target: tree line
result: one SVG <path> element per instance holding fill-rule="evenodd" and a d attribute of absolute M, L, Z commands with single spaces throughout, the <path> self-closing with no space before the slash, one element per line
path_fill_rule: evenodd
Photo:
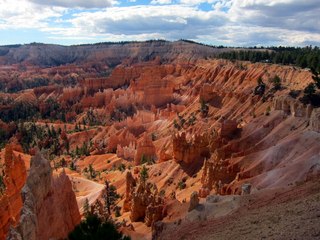
<path fill-rule="evenodd" d="M 306 46 L 308 47 L 271 47 L 267 49 L 261 48 L 258 50 L 238 50 L 220 53 L 218 56 L 218 58 L 233 60 L 237 60 L 255 62 L 262 62 L 279 64 L 288 65 L 294 65 L 303 68 L 309 68 L 318 72 L 320 71 L 320 51 L 319 47 Z"/>

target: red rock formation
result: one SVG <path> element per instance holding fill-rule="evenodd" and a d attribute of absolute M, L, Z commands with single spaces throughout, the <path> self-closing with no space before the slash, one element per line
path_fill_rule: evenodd
<path fill-rule="evenodd" d="M 9 225 L 15 225 L 18 223 L 20 215 L 20 211 L 22 207 L 22 200 L 20 192 L 26 180 L 26 172 L 25 165 L 20 156 L 16 157 L 14 155 L 13 150 L 11 145 L 7 145 L 5 150 L 5 154 L 4 175 L 5 190 L 2 196 L 0 196 L 0 239 L 4 239 L 9 229 Z"/>
<path fill-rule="evenodd" d="M 216 90 L 216 89 L 214 86 L 207 83 L 205 83 L 200 90 L 199 97 L 200 95 L 200 100 L 202 100 L 206 102 L 211 104 L 213 106 L 218 108 L 221 107 L 222 101 L 222 99 Z"/>
<path fill-rule="evenodd" d="M 31 159 L 30 171 L 25 185 L 22 190 L 23 205 L 18 226 L 10 231 L 9 239 L 14 236 L 19 236 L 21 237 L 16 239 L 28 239 L 32 240 L 39 239 L 58 239 L 65 238 L 68 234 L 80 221 L 80 215 L 75 196 L 72 190 L 72 186 L 71 182 L 64 172 L 63 172 L 57 176 L 52 176 L 51 168 L 49 162 L 38 153 Z"/>
<path fill-rule="evenodd" d="M 160 220 L 165 216 L 164 209 L 164 202 L 162 198 L 158 194 L 157 187 L 151 183 L 140 182 L 136 187 L 132 193 L 131 198 L 131 213 L 130 218 L 132 222 L 140 221 L 144 221 L 147 226 L 151 226 L 155 222 Z"/>
<path fill-rule="evenodd" d="M 187 164 L 190 164 L 196 162 L 201 162 L 201 166 L 202 164 L 202 160 L 207 157 L 209 156 L 209 140 L 207 135 L 206 134 L 200 135 L 202 134 L 193 134 L 188 141 L 185 131 L 181 133 L 176 134 L 172 137 L 173 155 L 176 162 L 183 162 Z"/>
<path fill-rule="evenodd" d="M 82 98 L 81 102 L 80 102 L 83 108 L 88 108 L 90 107 L 99 108 L 103 107 L 105 103 L 106 93 L 104 92 L 98 92 L 93 95 L 95 96 L 87 96 Z"/>
<path fill-rule="evenodd" d="M 130 133 L 126 128 L 125 130 L 117 132 L 116 134 L 111 135 L 108 141 L 108 148 L 107 146 L 108 151 L 113 152 L 114 152 L 117 150 L 117 146 L 120 145 L 122 147 L 129 146 L 131 142 L 132 143 L 136 143 L 136 139 L 134 135 Z"/>
<path fill-rule="evenodd" d="M 303 117 L 310 118 L 311 114 L 311 113 L 313 109 L 311 105 L 308 105 L 306 106 L 297 99 L 295 99 L 289 96 L 279 96 L 273 99 L 273 108 L 276 110 L 281 110 L 287 114 L 296 117 Z"/>
<path fill-rule="evenodd" d="M 131 210 L 131 204 L 132 194 L 134 189 L 136 185 L 136 181 L 133 177 L 130 171 L 128 171 L 126 175 L 126 189 L 125 198 L 123 206 L 123 211 L 126 212 Z"/>
<path fill-rule="evenodd" d="M 135 165 L 140 165 L 141 163 L 142 158 L 145 158 L 145 160 L 155 160 L 156 158 L 156 149 L 151 139 L 146 132 L 143 137 L 138 143 L 137 146 L 137 150 L 135 155 L 134 160 Z"/>

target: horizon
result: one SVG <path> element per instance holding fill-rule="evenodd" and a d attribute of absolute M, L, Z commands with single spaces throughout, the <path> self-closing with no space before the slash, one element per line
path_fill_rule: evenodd
<path fill-rule="evenodd" d="M 149 39 L 145 40 L 139 40 L 121 41 L 115 42 L 111 41 L 99 42 L 84 43 L 76 44 L 61 44 L 57 43 L 39 42 L 18 43 L 10 44 L 0 45 L 0 47 L 9 47 L 33 45 L 53 45 L 67 47 L 80 46 L 97 45 L 110 44 L 118 45 L 116 44 L 123 45 L 133 43 L 138 43 L 157 42 L 157 41 L 161 42 L 165 42 L 172 43 L 182 41 L 187 43 L 200 45 L 214 48 L 218 48 L 251 49 L 264 49 L 269 50 L 272 48 L 306 48 L 310 47 L 314 49 L 315 48 L 319 48 L 319 46 L 315 45 L 311 45 L 295 46 L 291 45 L 283 46 L 284 45 L 272 46 L 263 45 L 257 46 L 235 46 L 217 45 L 213 45 L 205 43 L 195 41 L 187 39 L 170 40 L 162 39 Z"/>
<path fill-rule="evenodd" d="M 146 41 L 152 39 L 165 39 L 172 42 L 182 39 L 188 39 L 195 42 L 214 46 L 236 47 L 285 46 L 296 47 L 311 46 L 320 46 L 320 19 L 318 15 L 320 5 L 317 0 L 300 1 L 296 0 L 209 0 L 126 0 L 122 1 L 116 0 L 99 0 L 87 1 L 81 0 L 69 1 L 55 0 L 51 1 L 29 0 L 0 0 L 2 6 L 0 10 L 0 45 L 11 45 L 36 43 L 54 44 L 67 46 L 108 42 L 133 41 Z"/>

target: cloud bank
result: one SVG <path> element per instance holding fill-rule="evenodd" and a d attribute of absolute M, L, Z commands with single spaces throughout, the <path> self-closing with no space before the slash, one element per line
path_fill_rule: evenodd
<path fill-rule="evenodd" d="M 59 0 L 0 0 L 0 30 L 17 29 L 17 31 L 35 29 L 43 33 L 54 42 L 60 43 L 67 38 L 73 43 L 105 41 L 134 40 L 145 40 L 155 38 L 174 40 L 184 38 L 216 45 L 250 46 L 255 45 L 292 45 L 299 46 L 311 44 L 320 46 L 320 5 L 318 0 L 210 0 L 206 1 L 200 0 L 161 0 L 141 1 L 126 0 L 122 1 L 108 0 L 75 0 L 71 1 Z"/>

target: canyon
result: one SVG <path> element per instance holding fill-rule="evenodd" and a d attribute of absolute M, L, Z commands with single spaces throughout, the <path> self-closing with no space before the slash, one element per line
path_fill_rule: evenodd
<path fill-rule="evenodd" d="M 36 44 L 0 48 L 0 86 L 7 86 L 0 93 L 0 129 L 6 137 L 1 152 L 0 165 L 5 187 L 0 196 L 0 239 L 64 239 L 85 216 L 89 208 L 96 209 L 104 202 L 112 185 L 118 195 L 107 215 L 122 233 L 136 239 L 224 239 L 223 235 L 233 238 L 242 234 L 240 238 L 251 237 L 250 230 L 260 226 L 263 236 L 280 239 L 304 236 L 308 239 L 319 237 L 318 201 L 320 168 L 320 112 L 318 108 L 302 101 L 304 90 L 313 80 L 309 69 L 266 63 L 256 63 L 218 59 L 216 54 L 232 50 L 228 48 L 216 48 L 183 41 L 174 42 L 152 41 L 117 44 L 78 45 L 70 47 Z M 276 90 L 273 80 L 277 75 L 281 80 L 281 88 Z M 317 212 L 313 214 L 305 213 L 297 218 L 292 217 L 305 209 Z M 306 228 L 303 218 L 310 220 L 307 234 L 303 235 Z M 289 210 L 294 205 L 293 215 L 285 214 L 283 209 Z M 290 235 L 290 226 L 303 226 L 294 230 L 294 235 Z M 271 221 L 272 231 L 261 227 Z M 233 234 L 231 226 L 237 226 Z M 256 216 L 261 209 L 261 217 Z M 276 237 L 281 231 L 285 234 Z M 291 225 L 283 224 L 289 220 Z M 264 87 L 261 93 L 261 81 Z"/>

